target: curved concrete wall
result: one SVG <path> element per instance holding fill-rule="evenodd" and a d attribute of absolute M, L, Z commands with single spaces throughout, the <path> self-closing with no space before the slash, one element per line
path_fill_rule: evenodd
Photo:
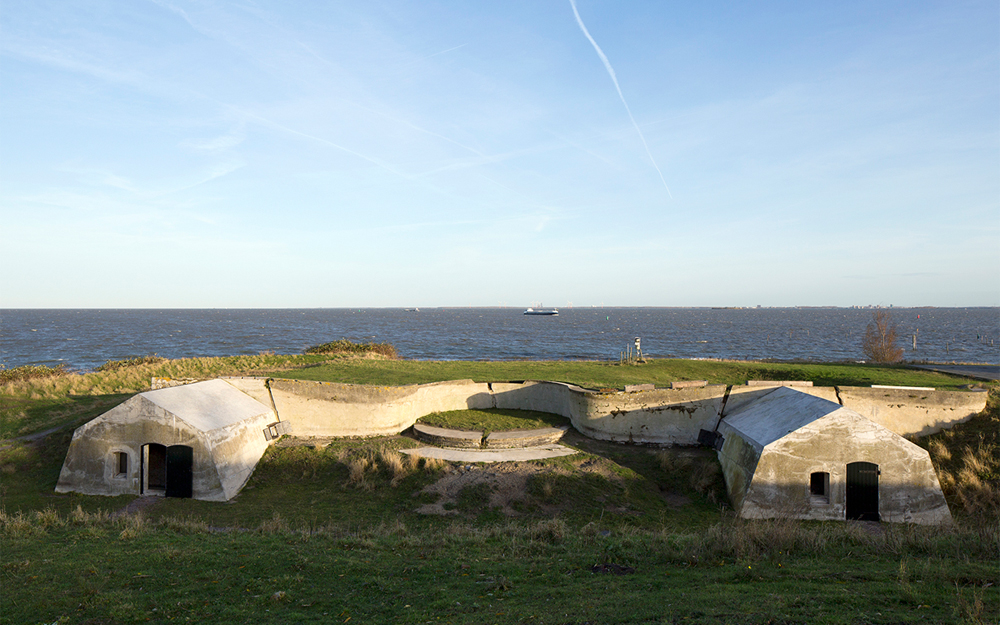
<path fill-rule="evenodd" d="M 728 414 L 778 388 L 763 386 L 733 386 L 714 385 L 697 388 L 667 389 L 602 393 L 559 382 L 483 383 L 463 380 L 404 386 L 383 386 L 259 378 L 226 378 L 227 382 L 266 405 L 273 405 L 280 420 L 288 422 L 289 433 L 296 436 L 371 436 L 396 434 L 412 426 L 419 418 L 433 412 L 467 409 L 500 408 L 534 410 L 566 416 L 580 433 L 596 439 L 623 442 L 696 445 L 700 429 L 714 430 L 722 414 Z M 970 418 L 985 407 L 986 393 L 850 387 L 802 387 L 797 390 L 842 404 L 895 433 L 905 435 L 926 435 Z"/>

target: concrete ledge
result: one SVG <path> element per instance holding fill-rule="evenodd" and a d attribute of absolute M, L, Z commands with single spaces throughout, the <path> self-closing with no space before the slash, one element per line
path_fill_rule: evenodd
<path fill-rule="evenodd" d="M 675 381 L 671 382 L 671 389 L 699 388 L 707 386 L 708 384 L 707 380 L 693 380 L 689 381 Z"/>
<path fill-rule="evenodd" d="M 770 386 L 793 387 L 813 387 L 813 381 L 781 381 L 759 380 L 747 380 L 747 386 L 761 386 L 766 387 Z"/>
<path fill-rule="evenodd" d="M 498 432 L 491 432 L 486 439 L 486 447 L 492 449 L 526 448 L 555 443 L 561 439 L 568 429 L 568 425 L 557 428 L 544 428 L 532 430 L 521 430 Z"/>
<path fill-rule="evenodd" d="M 435 445 L 458 448 L 481 448 L 484 434 L 480 431 L 465 431 L 441 428 L 418 423 L 413 426 L 414 433 L 418 439 Z"/>
<path fill-rule="evenodd" d="M 627 393 L 643 391 L 650 391 L 655 390 L 655 384 L 638 384 L 636 385 L 626 385 L 624 390 Z"/>
<path fill-rule="evenodd" d="M 398 450 L 405 454 L 456 462 L 491 462 L 528 461 L 572 455 L 579 452 L 573 449 L 560 445 L 545 445 L 528 448 L 499 450 L 479 450 L 447 449 L 435 447 L 427 447 Z"/>

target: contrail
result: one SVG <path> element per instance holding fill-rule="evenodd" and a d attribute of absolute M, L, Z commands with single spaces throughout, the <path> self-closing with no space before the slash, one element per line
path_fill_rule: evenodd
<path fill-rule="evenodd" d="M 660 169 L 656 163 L 650 151 L 647 143 L 640 129 L 633 116 L 620 88 L 615 72 L 608 59 L 587 29 L 581 18 L 574 0 L 569 0 L 577 22 L 581 30 L 590 42 L 601 59 L 615 86 L 619 96 L 625 107 L 629 117 L 643 144 L 651 162 L 658 173 L 665 188 L 672 200 L 672 195 Z"/>

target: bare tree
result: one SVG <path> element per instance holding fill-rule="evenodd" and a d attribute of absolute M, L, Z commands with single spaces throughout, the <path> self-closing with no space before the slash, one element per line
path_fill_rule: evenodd
<path fill-rule="evenodd" d="M 893 363 L 902 360 L 904 350 L 896 345 L 897 337 L 897 326 L 892 320 L 890 312 L 882 309 L 875 309 L 872 320 L 868 325 L 862 343 L 862 349 L 866 357 L 873 362 L 882 363 Z"/>

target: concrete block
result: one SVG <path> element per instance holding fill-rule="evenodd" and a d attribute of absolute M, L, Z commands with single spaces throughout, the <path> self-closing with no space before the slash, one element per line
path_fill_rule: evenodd
<path fill-rule="evenodd" d="M 491 432 L 486 438 L 485 447 L 491 449 L 524 448 L 556 443 L 562 438 L 568 429 L 568 425 L 557 428 L 543 428 L 531 430 L 522 430 L 499 432 Z"/>
<path fill-rule="evenodd" d="M 671 382 L 671 389 L 700 388 L 707 386 L 708 382 L 705 380 L 692 380 L 688 381 L 675 381 Z"/>
<path fill-rule="evenodd" d="M 655 389 L 655 384 L 639 384 L 635 385 L 625 385 L 625 392 L 627 393 L 643 391 L 650 391 Z"/>

